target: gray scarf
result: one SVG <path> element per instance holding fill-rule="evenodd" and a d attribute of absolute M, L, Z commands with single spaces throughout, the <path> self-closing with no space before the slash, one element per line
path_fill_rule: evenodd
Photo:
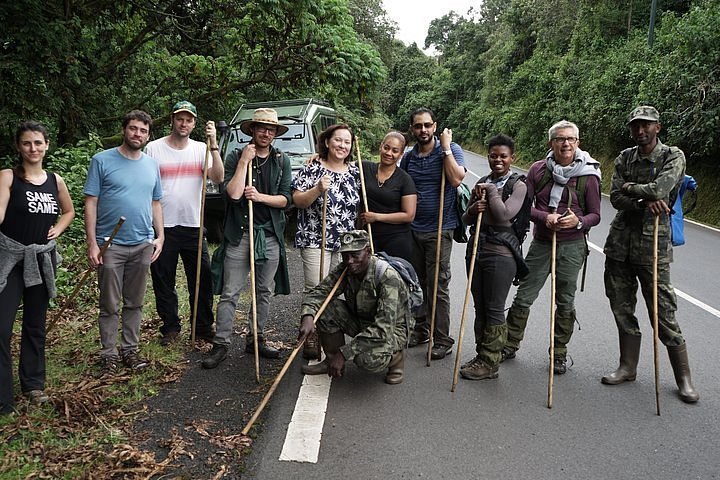
<path fill-rule="evenodd" d="M 556 209 L 559 204 L 563 190 L 570 179 L 576 177 L 587 175 L 595 175 L 599 181 L 601 177 L 600 168 L 600 163 L 591 157 L 589 153 L 578 148 L 575 152 L 574 159 L 568 166 L 562 166 L 556 163 L 554 159 L 554 154 L 552 150 L 549 151 L 546 158 L 546 168 L 552 173 L 553 183 L 548 204 L 550 208 Z"/>

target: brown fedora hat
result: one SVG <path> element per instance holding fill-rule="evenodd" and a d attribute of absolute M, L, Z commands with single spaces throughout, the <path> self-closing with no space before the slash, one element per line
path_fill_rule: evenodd
<path fill-rule="evenodd" d="M 274 109 L 268 108 L 259 108 L 254 111 L 252 119 L 245 120 L 241 122 L 239 127 L 242 132 L 249 136 L 253 134 L 252 129 L 255 123 L 259 123 L 269 125 L 277 126 L 277 136 L 281 136 L 288 131 L 288 127 L 279 123 L 277 113 Z"/>

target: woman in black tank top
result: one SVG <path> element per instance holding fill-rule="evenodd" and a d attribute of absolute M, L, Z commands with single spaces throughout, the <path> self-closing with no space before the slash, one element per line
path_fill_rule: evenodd
<path fill-rule="evenodd" d="M 19 368 L 21 387 L 24 395 L 33 403 L 43 403 L 49 399 L 44 392 L 45 382 L 45 321 L 50 296 L 49 291 L 54 289 L 54 278 L 45 278 L 43 267 L 49 259 L 54 258 L 54 241 L 69 225 L 74 217 L 74 208 L 66 185 L 60 176 L 43 170 L 42 162 L 50 144 L 46 130 L 40 123 L 28 121 L 21 124 L 16 132 L 15 142 L 20 156 L 17 168 L 0 170 L 0 288 L 0 414 L 12 412 L 14 404 L 11 350 L 11 339 L 13 324 L 22 298 L 23 310 Z M 32 286 L 25 286 L 25 279 L 28 275 L 24 259 L 27 252 L 35 252 L 40 275 L 30 278 Z M 54 263 L 50 271 L 54 273 Z"/>

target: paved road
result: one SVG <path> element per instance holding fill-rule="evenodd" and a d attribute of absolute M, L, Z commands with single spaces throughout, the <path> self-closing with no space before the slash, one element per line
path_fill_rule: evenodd
<path fill-rule="evenodd" d="M 710 306 L 710 312 L 680 297 L 678 315 L 688 343 L 695 384 L 702 397 L 697 405 L 686 405 L 679 400 L 665 349 L 661 347 L 660 399 L 662 416 L 656 416 L 651 331 L 646 311 L 639 309 L 644 335 L 637 381 L 615 387 L 601 385 L 599 378 L 616 367 L 618 351 L 616 330 L 602 286 L 603 255 L 593 249 L 589 261 L 586 291 L 578 296 L 577 306 L 581 327 L 569 345 L 574 364 L 566 375 L 555 377 L 553 409 L 546 407 L 549 284 L 533 307 L 526 338 L 516 358 L 502 365 L 498 380 L 475 382 L 460 380 L 455 393 L 450 393 L 454 355 L 425 367 L 425 348 L 411 349 L 406 363 L 406 381 L 397 387 L 383 384 L 382 376 L 364 373 L 350 365 L 344 379 L 332 381 L 317 463 L 278 461 L 302 380 L 299 361 L 292 367 L 265 415 L 264 429 L 248 462 L 247 477 L 260 479 L 303 478 L 334 479 L 408 479 L 412 478 L 493 479 L 698 479 L 720 478 L 720 463 L 717 458 L 720 433 L 720 351 L 717 347 L 720 330 L 718 286 L 715 276 L 720 248 L 718 232 L 686 225 L 687 245 L 676 250 L 676 262 L 672 270 L 675 288 Z M 465 246 L 455 244 L 453 255 L 452 308 L 453 330 L 457 339 L 465 286 L 463 259 Z M 603 201 L 603 223 L 592 231 L 591 242 L 602 247 L 613 211 L 609 201 Z M 472 318 L 468 316 L 462 359 L 473 356 Z M 469 170 L 481 175 L 488 171 L 483 159 L 467 152 Z M 477 179 L 468 174 L 466 181 L 471 184 Z"/>

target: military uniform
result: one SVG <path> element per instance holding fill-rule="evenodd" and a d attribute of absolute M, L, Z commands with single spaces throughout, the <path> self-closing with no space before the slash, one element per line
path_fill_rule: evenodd
<path fill-rule="evenodd" d="M 610 195 L 611 202 L 618 212 L 611 225 L 604 249 L 606 257 L 604 278 L 606 292 L 618 329 L 620 355 L 619 366 L 615 371 L 602 377 L 602 383 L 612 385 L 635 380 L 641 344 L 641 333 L 635 311 L 637 300 L 637 282 L 639 281 L 650 317 L 654 318 L 653 305 L 654 236 L 657 205 L 647 209 L 646 202 L 664 201 L 667 206 L 672 206 L 671 193 L 684 179 L 686 161 L 683 153 L 679 148 L 663 145 L 657 137 L 660 127 L 658 110 L 650 106 L 639 106 L 632 111 L 627 124 L 634 139 L 646 150 L 655 141 L 655 145 L 649 153 L 642 154 L 639 147 L 623 151 L 615 160 Z M 677 301 L 670 279 L 670 264 L 672 260 L 671 230 L 669 216 L 663 212 L 658 219 L 657 277 L 658 335 L 661 342 L 666 345 L 681 400 L 688 403 L 698 402 L 699 395 L 692 382 L 686 343 L 675 317 Z"/>
<path fill-rule="evenodd" d="M 639 280 L 648 310 L 652 314 L 652 282 L 654 215 L 645 208 L 644 201 L 662 199 L 670 206 L 669 193 L 684 178 L 685 166 L 685 156 L 679 148 L 666 146 L 659 141 L 650 155 L 640 155 L 636 148 L 624 152 L 615 159 L 610 195 L 611 202 L 618 212 L 611 225 L 604 249 L 606 257 L 605 272 L 605 288 L 619 331 L 629 335 L 640 335 L 640 330 L 635 312 L 637 293 L 636 277 Z M 658 311 L 660 340 L 666 345 L 680 345 L 684 343 L 680 328 L 675 318 L 677 307 L 676 297 L 670 279 L 669 265 L 672 260 L 672 250 L 669 215 L 662 215 L 659 220 L 658 247 Z M 622 186 L 627 183 L 632 184 L 623 191 Z"/>
<path fill-rule="evenodd" d="M 393 354 L 406 348 L 408 332 L 414 325 L 414 320 L 408 309 L 407 299 L 409 294 L 407 287 L 398 272 L 388 267 L 376 283 L 376 265 L 379 259 L 373 255 L 369 260 L 368 268 L 363 277 L 348 275 L 344 278 L 333 299 L 317 323 L 317 329 L 321 336 L 340 332 L 355 338 L 349 343 L 338 348 L 347 361 L 354 361 L 359 368 L 378 373 L 389 366 Z M 319 284 L 306 295 L 302 307 L 301 316 L 315 314 L 336 283 L 344 268 L 344 263 L 337 267 Z M 345 300 L 339 298 L 343 293 Z"/>

